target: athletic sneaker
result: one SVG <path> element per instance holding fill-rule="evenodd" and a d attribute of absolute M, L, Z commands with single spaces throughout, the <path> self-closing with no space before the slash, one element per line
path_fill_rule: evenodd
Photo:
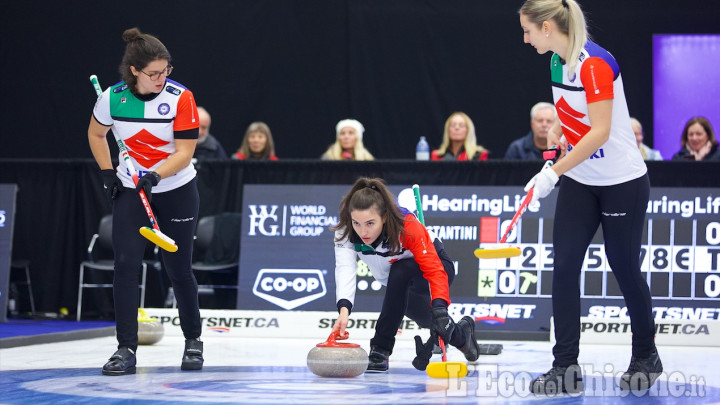
<path fill-rule="evenodd" d="M 584 390 L 584 385 L 582 377 L 582 371 L 579 365 L 576 364 L 565 367 L 554 366 L 547 372 L 531 382 L 530 389 L 534 394 L 547 395 L 555 395 L 561 392 L 573 394 L 579 393 Z"/>
<path fill-rule="evenodd" d="M 185 349 L 182 360 L 181 366 L 181 370 L 201 370 L 203 366 L 204 361 L 203 354 L 203 342 L 198 339 L 186 339 L 185 344 Z"/>
<path fill-rule="evenodd" d="M 374 346 L 371 350 L 368 356 L 368 363 L 367 372 L 387 372 L 389 367 L 389 356 L 391 353 L 390 351 Z"/>
<path fill-rule="evenodd" d="M 660 359 L 657 350 L 654 350 L 650 357 L 642 359 L 632 356 L 628 370 L 621 376 L 620 383 L 621 390 L 633 390 L 640 391 L 649 389 L 664 370 Z"/>
<path fill-rule="evenodd" d="M 112 355 L 107 363 L 103 367 L 102 374 L 107 375 L 114 376 L 132 374 L 136 374 L 136 357 L 135 353 L 131 348 L 125 347 L 121 347 Z"/>
<path fill-rule="evenodd" d="M 456 325 L 462 329 L 465 335 L 466 340 L 464 345 L 460 349 L 464 353 L 465 357 L 468 361 L 475 361 L 479 358 L 480 350 L 479 346 L 475 337 L 475 324 L 474 319 L 468 316 L 464 316 Z"/>

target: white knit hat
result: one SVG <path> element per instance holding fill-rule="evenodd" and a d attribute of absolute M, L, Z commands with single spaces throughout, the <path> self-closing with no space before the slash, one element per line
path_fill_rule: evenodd
<path fill-rule="evenodd" d="M 362 140 L 364 131 L 364 127 L 359 121 L 352 119 L 345 119 L 338 122 L 336 126 L 336 135 L 338 135 L 343 128 L 348 127 L 355 129 L 359 140 Z"/>

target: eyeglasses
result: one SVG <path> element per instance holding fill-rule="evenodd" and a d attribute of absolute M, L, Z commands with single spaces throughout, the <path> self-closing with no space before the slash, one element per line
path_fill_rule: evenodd
<path fill-rule="evenodd" d="M 173 66 L 171 65 L 167 65 L 167 66 L 164 70 L 157 72 L 155 72 L 147 73 L 141 70 L 140 71 L 149 77 L 152 81 L 159 79 L 160 76 L 164 74 L 166 78 L 167 77 L 170 76 L 173 70 Z"/>

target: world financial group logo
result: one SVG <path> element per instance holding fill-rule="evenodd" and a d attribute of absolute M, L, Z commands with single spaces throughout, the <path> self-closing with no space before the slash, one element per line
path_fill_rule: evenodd
<path fill-rule="evenodd" d="M 337 216 L 327 215 L 327 208 L 323 205 L 288 205 L 258 204 L 248 204 L 249 220 L 248 236 L 283 237 L 318 237 L 337 224 Z"/>
<path fill-rule="evenodd" d="M 277 210 L 280 207 L 276 205 L 248 205 L 250 212 L 249 218 L 250 222 L 248 236 L 256 236 L 258 232 L 265 236 L 279 236 L 278 228 L 279 230 Z"/>

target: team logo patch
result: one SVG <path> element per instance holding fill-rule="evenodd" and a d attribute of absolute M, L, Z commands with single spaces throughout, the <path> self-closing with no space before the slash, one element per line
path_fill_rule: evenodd
<path fill-rule="evenodd" d="M 161 115 L 166 115 L 170 112 L 170 108 L 169 104 L 165 103 L 163 103 L 158 106 L 158 113 Z"/>
<path fill-rule="evenodd" d="M 181 94 L 181 90 L 172 86 L 168 85 L 166 87 L 166 91 L 177 96 L 178 96 Z"/>
<path fill-rule="evenodd" d="M 168 142 L 158 138 L 146 130 L 143 129 L 132 137 L 125 140 L 126 145 L 129 149 L 128 153 L 133 158 L 144 168 L 150 168 L 162 160 L 167 158 L 170 154 L 159 149 L 161 147 L 168 144 Z"/>
<path fill-rule="evenodd" d="M 128 87 L 127 83 L 126 85 L 125 83 L 124 85 L 117 87 L 114 89 L 113 90 L 114 93 L 119 93 L 126 90 Z"/>

